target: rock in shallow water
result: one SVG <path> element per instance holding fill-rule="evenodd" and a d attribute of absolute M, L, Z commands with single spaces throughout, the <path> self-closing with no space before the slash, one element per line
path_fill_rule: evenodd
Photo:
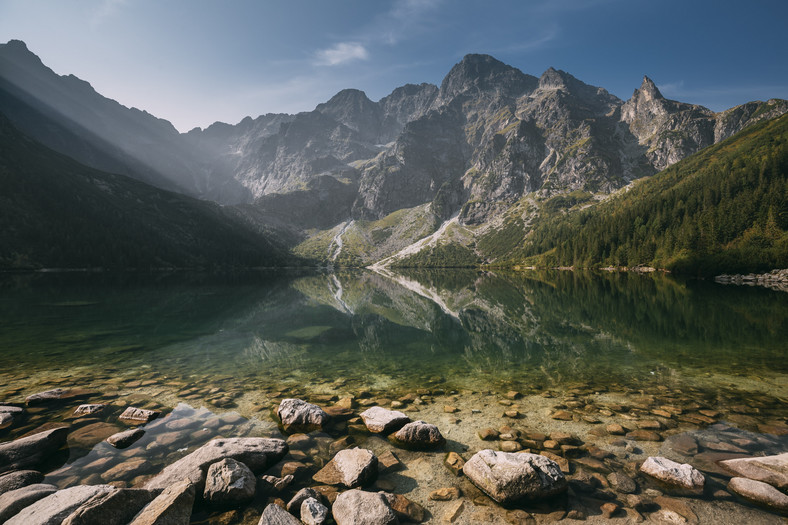
<path fill-rule="evenodd" d="M 375 433 L 386 433 L 398 430 L 403 426 L 411 421 L 407 415 L 399 411 L 389 410 L 376 406 L 363 411 L 360 415 L 369 431 Z"/>
<path fill-rule="evenodd" d="M 332 507 L 332 514 L 337 525 L 391 525 L 399 523 L 397 517 L 384 495 L 354 489 L 341 493 L 337 498 Z"/>
<path fill-rule="evenodd" d="M 0 473 L 20 468 L 34 466 L 38 464 L 65 444 L 69 430 L 68 427 L 59 427 L 9 442 L 0 444 Z"/>
<path fill-rule="evenodd" d="M 207 472 L 205 488 L 203 494 L 205 500 L 211 503 L 239 502 L 251 500 L 254 496 L 257 482 L 253 473 L 246 465 L 231 458 L 226 458 L 218 462 L 211 464 Z"/>
<path fill-rule="evenodd" d="M 145 432 L 142 428 L 134 428 L 111 435 L 105 440 L 112 446 L 119 449 L 126 448 L 143 436 Z"/>
<path fill-rule="evenodd" d="M 788 496 L 779 491 L 772 486 L 764 482 L 754 480 L 740 477 L 733 477 L 728 484 L 728 489 L 748 500 L 755 503 L 783 513 L 788 513 Z"/>
<path fill-rule="evenodd" d="M 127 407 L 119 417 L 120 420 L 128 423 L 132 423 L 136 424 L 149 422 L 158 417 L 162 412 L 133 407 Z"/>
<path fill-rule="evenodd" d="M 349 488 L 361 486 L 371 482 L 377 474 L 377 468 L 378 462 L 376 457 L 370 450 L 356 448 L 342 450 L 337 453 L 326 466 L 314 475 L 313 479 L 318 482 L 331 485 L 342 485 Z"/>
<path fill-rule="evenodd" d="M 640 466 L 640 471 L 667 485 L 676 492 L 698 495 L 703 493 L 705 478 L 702 473 L 688 464 L 680 464 L 663 457 L 650 457 Z"/>
<path fill-rule="evenodd" d="M 158 495 L 158 491 L 149 491 L 145 489 L 118 489 L 94 497 L 83 504 L 63 521 L 62 525 L 126 525 L 133 519 L 138 512 L 152 501 Z"/>
<path fill-rule="evenodd" d="M 722 466 L 741 477 L 764 482 L 769 484 L 782 490 L 788 489 L 788 453 L 783 453 L 778 455 L 748 458 L 731 459 L 719 462 Z"/>
<path fill-rule="evenodd" d="M 415 421 L 405 425 L 398 431 L 392 435 L 392 441 L 396 444 L 405 448 L 417 450 L 438 448 L 445 444 L 445 439 L 440 432 L 437 426 L 421 421 Z"/>
<path fill-rule="evenodd" d="M 567 481 L 559 466 L 548 458 L 540 455 L 525 453 L 506 453 L 485 449 L 475 454 L 463 467 L 464 474 L 479 488 L 500 503 L 508 503 L 525 498 L 540 498 L 552 496 L 566 490 Z"/>
<path fill-rule="evenodd" d="M 276 412 L 286 432 L 290 433 L 297 432 L 310 432 L 322 428 L 330 419 L 329 415 L 318 406 L 299 399 L 288 398 L 282 400 Z"/>

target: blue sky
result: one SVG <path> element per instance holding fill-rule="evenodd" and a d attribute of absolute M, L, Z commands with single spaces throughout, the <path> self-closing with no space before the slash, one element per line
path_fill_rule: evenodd
<path fill-rule="evenodd" d="M 0 0 L 0 41 L 20 39 L 58 74 L 73 74 L 91 83 L 103 95 L 169 120 L 182 131 L 220 121 L 234 123 L 249 115 L 310 110 L 343 88 L 360 88 L 376 101 L 404 83 L 440 82 L 451 67 L 467 53 L 486 53 L 537 77 L 551 65 L 625 99 L 639 86 L 644 74 L 650 76 L 669 98 L 701 104 L 718 111 L 747 101 L 788 97 L 788 0 L 729 0 L 482 0 L 363 0 L 217 1 L 195 0 Z"/>

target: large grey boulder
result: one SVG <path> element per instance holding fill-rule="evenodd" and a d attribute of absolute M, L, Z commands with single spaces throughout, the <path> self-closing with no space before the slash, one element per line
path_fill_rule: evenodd
<path fill-rule="evenodd" d="M 358 448 L 341 450 L 319 471 L 313 477 L 314 481 L 331 485 L 340 485 L 350 488 L 361 486 L 373 480 L 377 473 L 378 459 L 370 450 Z"/>
<path fill-rule="evenodd" d="M 257 525 L 302 525 L 300 521 L 277 504 L 271 503 L 265 509 Z"/>
<path fill-rule="evenodd" d="M 73 512 L 63 521 L 62 525 L 126 525 L 137 515 L 139 511 L 155 499 L 160 491 L 151 491 L 144 489 L 128 489 L 124 488 L 97 495 L 83 504 Z"/>
<path fill-rule="evenodd" d="M 61 427 L 41 432 L 6 443 L 0 444 L 0 473 L 21 468 L 36 466 L 66 443 L 69 427 Z"/>
<path fill-rule="evenodd" d="M 52 494 L 58 490 L 54 485 L 37 483 L 25 486 L 5 493 L 0 496 L 0 523 L 3 523 L 23 509 L 43 498 Z"/>
<path fill-rule="evenodd" d="M 94 497 L 118 490 L 110 485 L 79 485 L 54 492 L 25 508 L 7 521 L 5 525 L 46 525 L 61 524 L 69 515 Z"/>
<path fill-rule="evenodd" d="M 672 491 L 676 493 L 694 495 L 698 495 L 703 493 L 705 482 L 705 478 L 702 473 L 690 465 L 678 463 L 663 457 L 650 457 L 640 466 L 640 471 L 652 477 L 667 486 Z"/>
<path fill-rule="evenodd" d="M 558 464 L 544 456 L 526 453 L 507 453 L 487 449 L 477 452 L 463 467 L 463 473 L 479 488 L 500 503 L 507 503 L 526 498 L 531 499 L 548 497 L 564 491 L 567 487 L 567 481 Z"/>
<path fill-rule="evenodd" d="M 771 485 L 764 482 L 740 477 L 733 477 L 728 484 L 728 489 L 746 499 L 755 503 L 783 513 L 788 513 L 788 495 L 784 494 L 776 489 Z"/>
<path fill-rule="evenodd" d="M 411 421 L 407 415 L 399 411 L 390 410 L 377 406 L 364 410 L 360 415 L 369 431 L 375 433 L 386 433 L 398 430 L 403 426 Z"/>
<path fill-rule="evenodd" d="M 198 491 L 203 491 L 207 470 L 211 464 L 226 458 L 231 458 L 241 462 L 254 472 L 259 472 L 279 461 L 287 453 L 288 449 L 284 440 L 276 439 L 250 437 L 242 438 L 214 439 L 185 457 L 168 466 L 159 474 L 146 483 L 145 488 L 150 489 L 165 489 L 171 485 L 186 479 L 195 484 Z"/>
<path fill-rule="evenodd" d="M 421 421 L 415 421 L 405 425 L 392 436 L 392 441 L 399 446 L 410 449 L 419 450 L 426 450 L 440 447 L 445 444 L 445 439 L 440 432 L 437 426 Z"/>
<path fill-rule="evenodd" d="M 330 416 L 318 406 L 299 399 L 288 398 L 281 401 L 276 413 L 280 420 L 285 431 L 289 433 L 300 432 L 310 432 L 321 428 L 329 421 Z"/>
<path fill-rule="evenodd" d="M 189 524 L 196 493 L 195 485 L 186 479 L 170 486 L 163 491 L 136 515 L 129 525 L 185 525 Z"/>
<path fill-rule="evenodd" d="M 12 490 L 18 489 L 28 485 L 41 482 L 44 478 L 43 474 L 37 471 L 31 470 L 19 470 L 0 475 L 0 495 Z"/>
<path fill-rule="evenodd" d="M 239 502 L 251 500 L 255 494 L 257 481 L 254 474 L 246 465 L 231 458 L 226 458 L 218 462 L 211 464 L 207 472 L 207 476 L 203 495 L 205 500 L 211 503 Z"/>
<path fill-rule="evenodd" d="M 726 460 L 720 462 L 721 465 L 738 476 L 767 483 L 782 490 L 788 490 L 788 453 L 783 453 L 778 455 L 748 458 L 742 458 Z"/>
<path fill-rule="evenodd" d="M 332 509 L 332 514 L 337 525 L 390 525 L 400 523 L 384 495 L 355 489 L 341 493 L 334 502 Z"/>

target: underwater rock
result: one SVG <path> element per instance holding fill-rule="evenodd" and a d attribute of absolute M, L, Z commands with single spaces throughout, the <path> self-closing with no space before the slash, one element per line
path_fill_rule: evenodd
<path fill-rule="evenodd" d="M 386 433 L 398 430 L 403 426 L 411 421 L 409 417 L 402 412 L 387 409 L 376 406 L 363 411 L 360 415 L 369 431 L 375 433 Z"/>
<path fill-rule="evenodd" d="M 106 406 L 105 404 L 82 404 L 77 407 L 72 415 L 74 417 L 81 417 L 98 413 L 102 411 Z"/>
<path fill-rule="evenodd" d="M 203 494 L 204 499 L 211 503 L 241 502 L 250 500 L 254 497 L 257 481 L 251 470 L 244 464 L 231 458 L 226 458 L 218 462 L 211 464 L 207 471 L 205 487 Z"/>
<path fill-rule="evenodd" d="M 564 491 L 567 487 L 567 480 L 556 463 L 544 456 L 526 453 L 506 453 L 485 449 L 475 454 L 464 466 L 463 472 L 475 485 L 499 503 L 507 503 L 526 498 L 539 498 L 548 497 Z"/>
<path fill-rule="evenodd" d="M 398 518 L 404 520 L 419 523 L 425 520 L 427 512 L 425 508 L 402 495 L 385 492 L 381 492 Z"/>
<path fill-rule="evenodd" d="M 288 398 L 281 401 L 276 413 L 280 420 L 285 431 L 289 433 L 298 432 L 310 432 L 322 428 L 329 420 L 330 416 L 318 406 L 299 399 Z"/>
<path fill-rule="evenodd" d="M 145 432 L 142 428 L 134 428 L 111 435 L 105 440 L 112 446 L 119 449 L 126 448 L 143 436 Z"/>
<path fill-rule="evenodd" d="M 315 481 L 330 485 L 342 485 L 349 488 L 365 485 L 377 475 L 378 460 L 372 452 L 365 449 L 358 448 L 341 450 L 318 472 L 312 477 Z"/>
<path fill-rule="evenodd" d="M 705 482 L 705 478 L 701 472 L 688 464 L 680 464 L 663 457 L 650 457 L 640 466 L 640 471 L 667 485 L 678 492 L 697 495 L 702 494 Z"/>
<path fill-rule="evenodd" d="M 355 489 L 341 493 L 333 504 L 332 513 L 337 525 L 391 525 L 400 523 L 396 515 L 383 494 L 367 492 Z"/>

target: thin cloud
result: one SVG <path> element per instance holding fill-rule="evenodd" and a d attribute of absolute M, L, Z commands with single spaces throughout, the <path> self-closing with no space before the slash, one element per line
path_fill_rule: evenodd
<path fill-rule="evenodd" d="M 126 0 L 103 0 L 97 8 L 90 19 L 90 24 L 92 29 L 95 29 L 100 26 L 109 18 L 113 16 L 126 4 Z"/>
<path fill-rule="evenodd" d="M 335 66 L 358 60 L 366 60 L 370 57 L 366 47 L 357 42 L 340 42 L 329 48 L 317 51 L 315 55 L 315 64 L 323 66 Z"/>

